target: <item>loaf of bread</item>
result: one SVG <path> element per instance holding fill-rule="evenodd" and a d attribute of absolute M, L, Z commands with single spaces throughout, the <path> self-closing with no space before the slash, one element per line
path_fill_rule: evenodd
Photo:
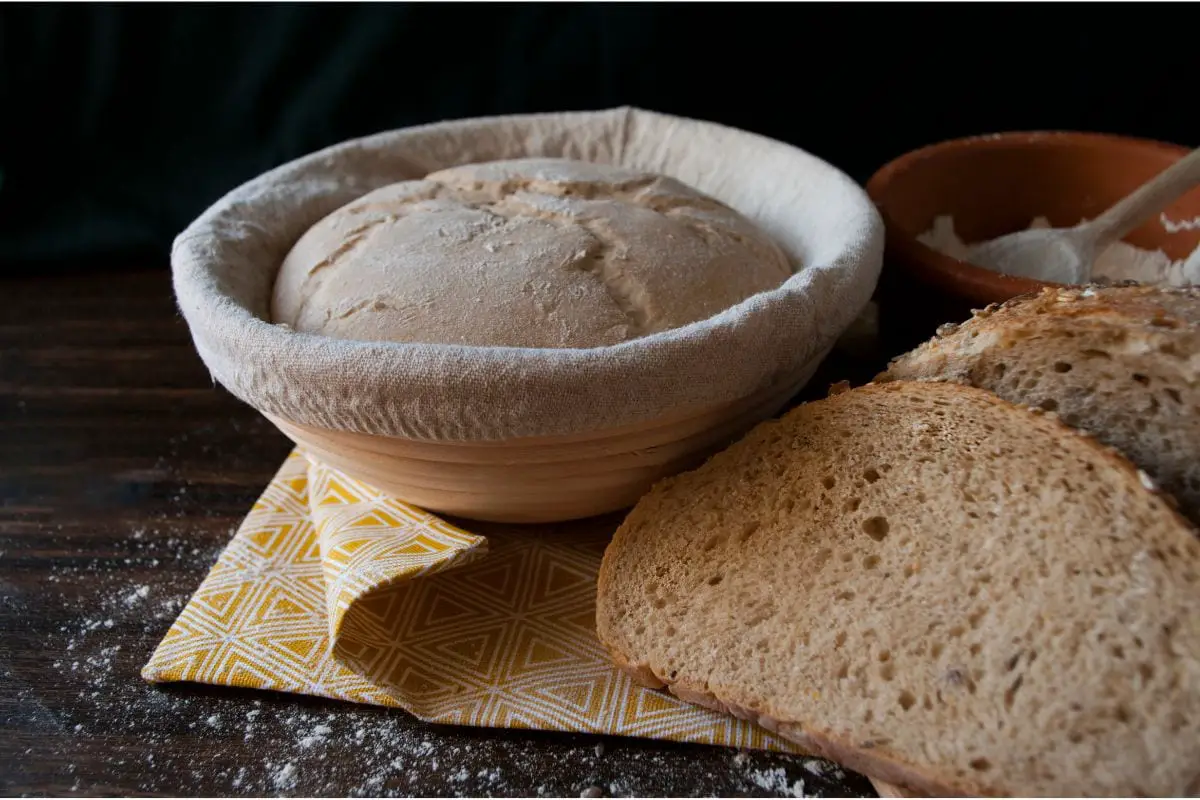
<path fill-rule="evenodd" d="M 582 348 L 611 345 L 711 317 L 757 293 L 777 287 L 793 273 L 789 259 L 770 238 L 734 210 L 670 178 L 603 165 L 559 159 L 523 159 L 457 167 L 376 190 L 328 215 L 301 237 L 284 260 L 275 284 L 272 319 L 300 331 L 350 339 L 515 347 Z"/>
<path fill-rule="evenodd" d="M 950 380 L 987 389 L 1010 401 L 1055 411 L 1068 424 L 1086 430 L 1105 443 L 1122 451 L 1179 501 L 1182 513 L 1200 525 L 1200 289 L 1123 286 L 1051 289 L 1015 299 L 995 308 L 980 312 L 964 324 L 943 326 L 937 337 L 896 360 L 876 381 L 925 379 Z"/>
<path fill-rule="evenodd" d="M 1127 460 L 1049 415 L 1026 410 L 973 387 L 937 382 L 894 382 L 842 392 L 766 423 L 700 468 L 660 483 L 631 511 L 605 553 L 599 578 L 597 628 L 616 661 L 649 686 L 665 686 L 682 698 L 752 719 L 809 749 L 879 779 L 926 794 L 1176 796 L 1200 790 L 1200 539 Z"/>

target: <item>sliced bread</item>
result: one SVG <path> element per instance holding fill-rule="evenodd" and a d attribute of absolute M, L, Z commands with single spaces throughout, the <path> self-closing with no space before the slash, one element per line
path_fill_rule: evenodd
<path fill-rule="evenodd" d="M 1200 539 L 1127 461 L 1052 417 L 1017 407 L 982 390 L 947 382 L 894 382 L 851 390 L 802 406 L 761 426 L 702 467 L 658 484 L 629 514 L 605 553 L 599 579 L 597 629 L 615 661 L 647 686 L 667 687 L 680 698 L 756 720 L 811 751 L 920 794 L 1177 795 L 1200 789 Z"/>
<path fill-rule="evenodd" d="M 1041 294 L 1025 296 L 980 313 L 964 324 L 944 326 L 937 337 L 893 362 L 877 381 L 925 379 L 953 380 L 990 390 L 1011 401 L 1056 411 L 1066 423 L 1087 430 L 1103 442 L 1119 449 L 1178 499 L 1182 513 L 1200 525 L 1200 288 L 1164 289 L 1140 286 L 1045 289 Z"/>

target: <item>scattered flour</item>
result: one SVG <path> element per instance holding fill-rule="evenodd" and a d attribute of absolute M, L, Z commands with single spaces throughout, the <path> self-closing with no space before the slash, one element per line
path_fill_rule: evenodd
<path fill-rule="evenodd" d="M 845 773 L 834 763 L 817 758 L 801 757 L 784 761 L 759 765 L 753 763 L 762 758 L 762 754 L 754 754 L 740 750 L 731 760 L 746 783 L 777 797 L 821 797 L 833 787 L 836 796 L 844 796 L 846 791 L 833 782 L 845 779 Z M 803 774 L 797 774 L 798 770 L 793 766 L 803 770 Z"/>
<path fill-rule="evenodd" d="M 320 724 L 313 727 L 308 733 L 298 740 L 299 747 L 306 749 L 325 742 L 327 735 L 332 732 L 332 728 L 328 725 Z"/>
<path fill-rule="evenodd" d="M 136 588 L 129 594 L 125 597 L 124 602 L 127 606 L 132 606 L 147 598 L 150 590 L 149 586 L 143 585 Z"/>
<path fill-rule="evenodd" d="M 805 783 L 802 778 L 790 783 L 786 771 L 782 766 L 748 773 L 748 779 L 761 789 L 771 792 L 779 796 L 799 798 L 806 797 L 805 790 Z"/>
<path fill-rule="evenodd" d="M 296 784 L 296 767 L 290 762 L 279 767 L 273 774 L 272 781 L 273 785 L 276 789 L 285 790 L 294 788 Z"/>
<path fill-rule="evenodd" d="M 826 770 L 826 763 L 818 759 L 806 759 L 802 765 L 805 770 L 816 776 L 821 776 L 825 774 Z"/>
<path fill-rule="evenodd" d="M 700 795 L 747 793 L 782 796 L 869 794 L 865 782 L 836 783 L 832 764 L 822 779 L 804 757 L 700 747 L 664 752 L 652 744 L 586 737 L 552 737 L 513 731 L 464 734 L 423 725 L 401 711 L 288 695 L 205 688 L 190 684 L 156 687 L 141 681 L 139 670 L 233 533 L 228 527 L 211 527 L 199 536 L 191 520 L 135 528 L 123 537 L 114 556 L 63 561 L 52 569 L 37 598 L 36 615 L 30 598 L 0 595 L 14 619 L 29 619 L 30 630 L 44 630 L 47 658 L 38 668 L 54 672 L 50 693 L 17 671 L 14 691 L 27 729 L 35 733 L 25 759 L 57 758 L 74 748 L 108 755 L 72 766 L 64 787 L 85 795 L 115 784 L 126 794 L 178 795 L 181 791 L 217 795 L 271 796 L 283 794 L 362 797 L 429 795 L 565 797 L 596 786 L 607 796 Z M 91 535 L 57 530 L 63 547 L 88 546 Z M 138 743 L 113 749 L 102 743 L 108 740 Z"/>
<path fill-rule="evenodd" d="M 1112 244 L 1099 255 L 1093 267 L 1093 277 L 1114 282 L 1132 280 L 1143 283 L 1176 286 L 1200 284 L 1200 246 L 1185 259 L 1173 261 L 1162 250 L 1148 251 L 1119 240 Z M 957 236 L 953 217 L 948 214 L 936 217 L 931 228 L 917 237 L 921 243 L 948 256 L 966 261 L 970 260 L 970 245 Z M 1193 225 L 1200 227 L 1200 220 L 1184 221 L 1172 224 L 1165 216 L 1160 219 L 1169 233 L 1193 229 Z M 1045 217 L 1037 217 L 1029 224 L 1029 229 L 1044 229 L 1052 226 Z"/>

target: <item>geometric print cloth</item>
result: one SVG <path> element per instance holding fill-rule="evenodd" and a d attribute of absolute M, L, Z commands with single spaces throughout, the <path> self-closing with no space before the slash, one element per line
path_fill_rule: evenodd
<path fill-rule="evenodd" d="M 567 534 L 526 526 L 488 526 L 487 538 L 467 532 L 293 451 L 145 666 L 142 677 L 151 682 L 186 681 L 281 691 L 401 708 L 430 723 L 610 734 L 788 751 L 796 748 L 751 723 L 684 703 L 671 695 L 639 686 L 613 666 L 594 632 L 595 582 L 603 552 L 612 532 L 612 523 L 579 523 Z"/>

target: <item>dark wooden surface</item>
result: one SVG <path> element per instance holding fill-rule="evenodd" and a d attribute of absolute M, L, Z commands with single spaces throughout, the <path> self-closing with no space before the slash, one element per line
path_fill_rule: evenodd
<path fill-rule="evenodd" d="M 593 785 L 611 795 L 874 795 L 866 780 L 812 759 L 625 739 L 427 726 L 401 712 L 280 694 L 178 685 L 154 687 L 141 682 L 140 668 L 290 448 L 287 440 L 255 412 L 212 384 L 173 305 L 166 269 L 92 275 L 86 273 L 1 281 L 3 311 L 0 320 L 0 790 L 7 795 L 473 795 L 576 796 Z"/>

